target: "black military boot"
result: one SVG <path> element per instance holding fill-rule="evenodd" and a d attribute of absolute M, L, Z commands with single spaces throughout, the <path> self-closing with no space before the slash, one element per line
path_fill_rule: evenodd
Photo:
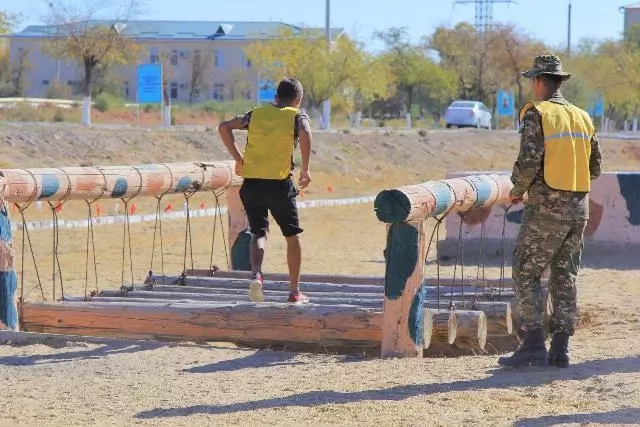
<path fill-rule="evenodd" d="M 554 333 L 552 336 L 551 345 L 548 354 L 548 364 L 554 366 L 564 368 L 568 367 L 570 359 L 568 349 L 569 335 L 565 333 Z"/>
<path fill-rule="evenodd" d="M 544 330 L 540 329 L 536 329 L 531 331 L 526 332 L 524 340 L 518 349 L 509 357 L 501 357 L 498 359 L 498 363 L 503 366 L 514 367 L 522 367 L 531 365 L 536 366 L 546 366 L 548 357 L 545 342 Z"/>

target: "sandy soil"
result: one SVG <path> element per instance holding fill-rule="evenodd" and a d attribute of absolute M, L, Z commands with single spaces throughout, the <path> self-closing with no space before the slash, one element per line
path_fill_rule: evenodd
<path fill-rule="evenodd" d="M 116 341 L 101 345 L 77 343 L 0 347 L 0 424 L 5 425 L 230 425 L 292 425 L 325 424 L 364 425 L 481 425 L 640 424 L 640 351 L 636 338 L 640 330 L 640 270 L 636 254 L 587 253 L 578 286 L 582 325 L 572 344 L 573 367 L 566 370 L 540 368 L 517 371 L 496 369 L 495 357 L 485 356 L 416 360 L 385 360 L 248 350 L 218 343 L 204 346 Z M 439 177 L 447 170 L 508 168 L 517 148 L 513 134 L 470 131 L 457 133 L 374 135 L 335 134 L 318 136 L 316 146 L 328 181 L 344 180 L 344 195 L 371 194 L 381 187 Z M 214 148 L 188 148 L 187 139 L 204 140 L 206 136 L 132 133 L 142 147 L 132 155 L 125 152 L 116 131 L 70 129 L 53 147 L 55 132 L 10 127 L 0 134 L 1 162 L 23 166 L 74 164 L 90 155 L 95 164 L 223 158 Z M 383 274 L 384 227 L 376 221 L 369 205 L 302 210 L 306 272 Z M 122 228 L 96 227 L 100 289 L 121 286 Z M 85 230 L 65 230 L 61 236 L 61 261 L 68 293 L 84 293 Z M 183 268 L 184 222 L 165 223 L 165 271 L 174 274 Z M 150 262 L 152 223 L 132 228 L 135 280 L 143 278 Z M 637 168 L 637 142 L 607 141 L 604 145 L 609 170 Z M 195 267 L 209 267 L 212 219 L 199 219 L 193 223 Z M 31 234 L 47 297 L 51 294 L 51 232 Z M 266 260 L 268 271 L 284 271 L 283 239 L 273 237 Z M 25 263 L 25 289 L 32 300 L 39 296 L 31 261 Z M 224 265 L 224 249 L 218 236 L 213 262 Z M 498 277 L 499 267 L 488 267 L 487 276 Z M 159 144 L 157 151 L 144 144 Z M 360 183 L 350 177 L 357 172 Z M 20 249 L 19 233 L 14 244 Z M 32 153 L 24 150 L 35 143 Z M 7 134 L 16 145 L 9 146 Z M 130 275 L 127 261 L 125 280 Z M 419 167 L 420 173 L 406 172 Z"/>

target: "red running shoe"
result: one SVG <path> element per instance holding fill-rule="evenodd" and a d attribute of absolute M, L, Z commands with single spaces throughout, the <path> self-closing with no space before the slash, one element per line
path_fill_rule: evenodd
<path fill-rule="evenodd" d="M 288 303 L 300 304 L 304 304 L 309 302 L 309 298 L 301 292 L 297 291 L 298 292 L 290 293 L 288 299 Z"/>

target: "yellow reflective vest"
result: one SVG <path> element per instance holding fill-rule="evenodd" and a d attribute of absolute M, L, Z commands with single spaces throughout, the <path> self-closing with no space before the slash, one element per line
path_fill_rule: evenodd
<path fill-rule="evenodd" d="M 590 175 L 589 163 L 591 152 L 591 142 L 595 129 L 590 116 L 583 110 L 571 104 L 562 104 L 549 101 L 541 102 L 531 102 L 524 105 L 520 112 L 520 121 L 522 121 L 525 113 L 531 108 L 535 108 L 541 114 L 544 139 L 544 180 L 549 187 L 559 190 L 578 192 L 590 192 Z"/>
<path fill-rule="evenodd" d="M 278 107 L 272 104 L 269 104 L 252 109 L 249 125 L 247 143 L 243 158 L 243 178 L 250 178 L 284 180 L 290 176 L 292 165 L 292 158 L 295 142 L 296 117 L 301 110 L 289 107 Z"/>

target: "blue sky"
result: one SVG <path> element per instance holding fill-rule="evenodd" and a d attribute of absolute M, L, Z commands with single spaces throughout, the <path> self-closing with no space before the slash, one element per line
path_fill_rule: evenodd
<path fill-rule="evenodd" d="M 388 28 L 392 26 L 407 26 L 414 40 L 419 40 L 422 35 L 428 34 L 439 25 L 452 25 L 461 21 L 473 22 L 474 5 L 454 5 L 454 0 L 332 0 L 332 26 L 345 28 L 348 33 L 362 41 L 369 42 L 369 49 L 377 49 L 380 45 L 370 39 L 375 30 Z M 226 20 L 281 21 L 296 24 L 303 23 L 310 26 L 324 26 L 325 0 L 239 0 L 233 1 L 211 0 L 150 0 L 144 19 L 183 20 Z M 530 34 L 554 46 L 566 46 L 567 32 L 567 10 L 568 0 L 519 0 L 518 4 L 507 5 L 498 3 L 494 5 L 494 21 L 507 22 L 515 24 Z M 573 10 L 572 29 L 574 46 L 581 38 L 619 38 L 623 25 L 623 14 L 619 12 L 618 7 L 634 2 L 630 0 L 572 0 Z M 39 23 L 46 4 L 44 0 L 13 0 L 0 5 L 4 9 L 22 14 L 24 18 L 21 26 Z"/>

